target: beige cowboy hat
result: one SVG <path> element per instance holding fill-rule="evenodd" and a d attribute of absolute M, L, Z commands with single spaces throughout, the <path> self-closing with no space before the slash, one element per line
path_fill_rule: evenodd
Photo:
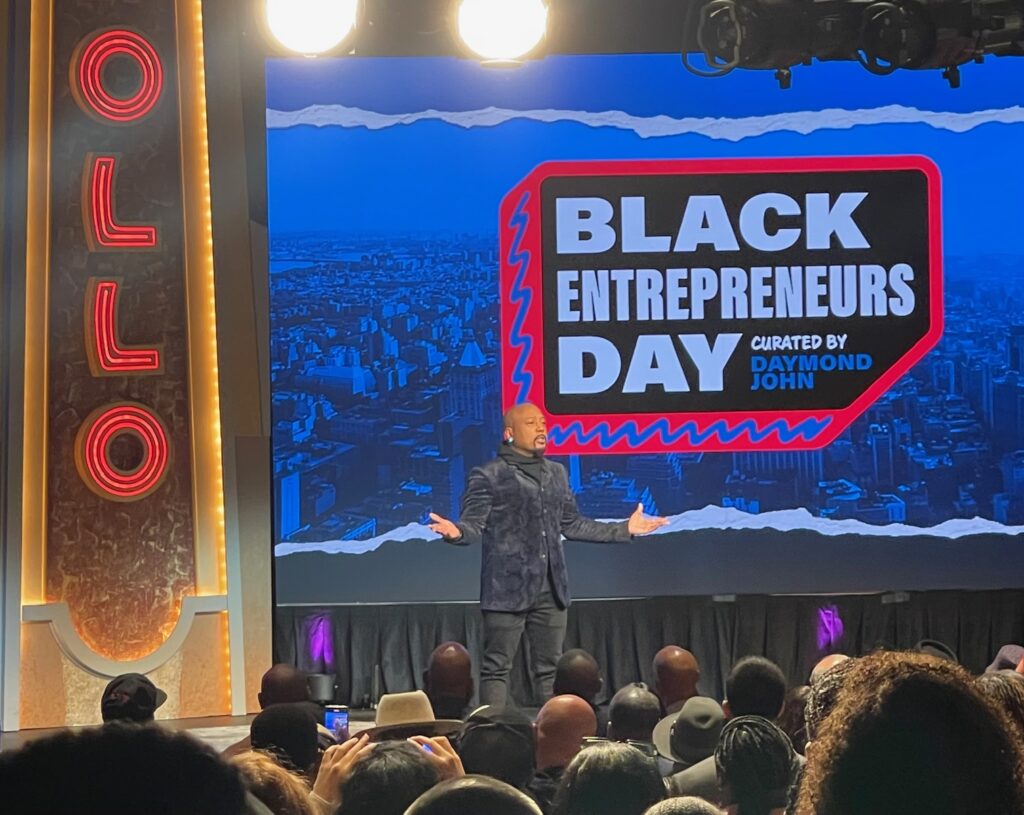
<path fill-rule="evenodd" d="M 383 695 L 378 703 L 374 727 L 364 731 L 372 742 L 402 740 L 416 735 L 429 736 L 446 736 L 459 731 L 463 724 L 461 720 L 436 719 L 430 702 L 424 691 L 416 691 Z"/>

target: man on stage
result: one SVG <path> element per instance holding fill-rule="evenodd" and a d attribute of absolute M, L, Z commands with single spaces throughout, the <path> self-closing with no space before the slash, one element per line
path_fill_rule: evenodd
<path fill-rule="evenodd" d="M 604 523 L 581 517 L 564 467 L 543 457 L 547 441 L 545 415 L 535 406 L 525 402 L 510 409 L 504 416 L 504 444 L 497 458 L 472 470 L 461 503 L 461 516 L 457 524 L 431 512 L 430 528 L 452 544 L 482 543 L 481 607 L 484 619 L 484 652 L 481 664 L 480 704 L 504 705 L 507 700 L 507 683 L 511 664 L 525 628 L 530 644 L 530 672 L 544 700 L 551 696 L 556 663 L 562 651 L 570 596 L 562 538 L 594 542 L 626 542 L 633 536 L 646 534 L 666 524 L 668 519 L 644 517 L 641 504 L 627 521 Z"/>

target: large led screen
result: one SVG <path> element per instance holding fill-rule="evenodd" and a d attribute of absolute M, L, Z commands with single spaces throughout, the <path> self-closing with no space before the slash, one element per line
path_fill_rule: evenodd
<path fill-rule="evenodd" d="M 820 64 L 796 72 L 792 89 L 779 91 L 769 73 L 738 71 L 715 81 L 688 75 L 675 55 L 551 57 L 508 71 L 452 58 L 271 60 L 266 63 L 276 582 L 279 604 L 472 600 L 478 597 L 480 551 L 447 545 L 424 526 L 430 511 L 454 519 L 471 469 L 496 455 L 503 408 L 526 397 L 547 411 L 555 458 L 565 464 L 582 513 L 598 519 L 624 519 L 638 506 L 671 519 L 664 531 L 626 545 L 566 544 L 575 598 L 705 593 L 846 591 L 1018 585 L 1024 571 L 1024 351 L 1024 107 L 1024 60 L 994 59 L 965 71 L 962 89 L 951 90 L 934 71 L 873 76 L 851 63 Z"/>

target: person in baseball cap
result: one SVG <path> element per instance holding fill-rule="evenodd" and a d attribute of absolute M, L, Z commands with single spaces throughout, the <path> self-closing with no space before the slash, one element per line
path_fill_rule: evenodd
<path fill-rule="evenodd" d="M 670 715 L 662 719 L 654 729 L 653 740 L 660 756 L 676 765 L 669 772 L 677 772 L 713 755 L 726 717 L 719 703 L 707 697 L 695 696 L 687 700 L 677 714 Z"/>
<path fill-rule="evenodd" d="M 127 673 L 116 677 L 108 683 L 101 696 L 101 714 L 104 722 L 118 721 L 153 722 L 155 711 L 167 700 L 167 693 L 156 687 L 148 677 L 137 673 Z"/>
<path fill-rule="evenodd" d="M 492 706 L 483 706 L 472 712 L 463 726 L 460 734 L 458 751 L 466 773 L 490 776 L 511 785 L 517 789 L 524 790 L 534 776 L 536 743 L 533 724 L 528 716 L 512 707 Z"/>

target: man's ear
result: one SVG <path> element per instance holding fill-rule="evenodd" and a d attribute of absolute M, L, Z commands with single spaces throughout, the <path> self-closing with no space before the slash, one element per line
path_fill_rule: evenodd
<path fill-rule="evenodd" d="M 258 699 L 258 703 L 261 709 L 265 708 L 264 707 L 262 695 L 262 692 L 258 692 L 257 697 Z"/>
<path fill-rule="evenodd" d="M 724 715 L 726 720 L 733 718 L 731 708 L 727 699 L 722 700 L 722 707 Z"/>

